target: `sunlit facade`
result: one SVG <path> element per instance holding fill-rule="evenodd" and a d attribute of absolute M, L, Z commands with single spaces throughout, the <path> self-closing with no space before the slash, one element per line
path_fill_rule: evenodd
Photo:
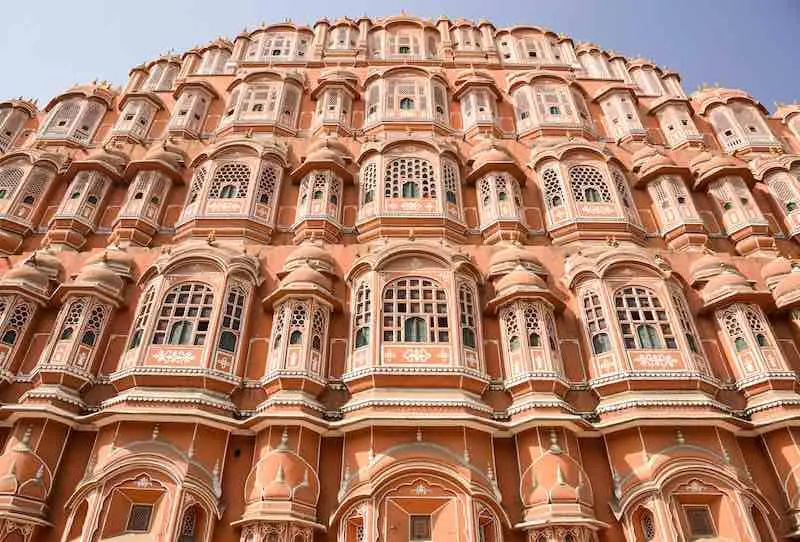
<path fill-rule="evenodd" d="M 0 102 L 0 431 L 0 542 L 661 542 L 707 540 L 776 542 L 800 536 L 800 245 L 800 105 L 784 105 L 771 112 L 745 91 L 714 87 L 685 94 L 679 75 L 642 58 L 629 58 L 533 25 L 498 29 L 491 22 L 401 17 L 320 20 L 311 28 L 284 21 L 134 67 L 124 88 L 96 82 L 71 88 L 43 105 L 22 98 Z"/>

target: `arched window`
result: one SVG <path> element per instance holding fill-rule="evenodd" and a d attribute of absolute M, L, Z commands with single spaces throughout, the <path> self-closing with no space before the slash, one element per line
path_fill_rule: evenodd
<path fill-rule="evenodd" d="M 449 161 L 443 161 L 442 166 L 442 172 L 443 186 L 445 193 L 445 198 L 448 204 L 457 205 L 458 201 L 457 195 L 458 187 L 458 170 L 455 164 Z"/>
<path fill-rule="evenodd" d="M 747 306 L 744 313 L 748 326 L 755 339 L 756 343 L 758 347 L 766 347 L 770 346 L 770 342 L 768 338 L 768 332 L 761 313 L 751 306 Z"/>
<path fill-rule="evenodd" d="M 542 174 L 542 178 L 546 205 L 548 209 L 560 207 L 564 204 L 564 196 L 561 181 L 559 175 L 556 170 L 552 168 L 547 168 Z"/>
<path fill-rule="evenodd" d="M 583 298 L 583 306 L 585 321 L 589 335 L 594 356 L 610 351 L 611 345 L 607 330 L 607 322 L 604 316 L 601 302 L 598 295 L 593 292 L 587 292 Z"/>
<path fill-rule="evenodd" d="M 731 339 L 736 352 L 741 352 L 748 349 L 749 345 L 745 337 L 745 335 L 740 323 L 735 307 L 731 307 L 724 311 L 721 318 L 722 322 L 727 333 Z"/>
<path fill-rule="evenodd" d="M 68 309 L 67 314 L 62 325 L 62 331 L 60 335 L 60 340 L 68 340 L 72 338 L 74 334 L 75 328 L 79 325 L 87 303 L 83 298 L 72 302 Z"/>
<path fill-rule="evenodd" d="M 656 536 L 656 531 L 654 519 L 652 513 L 648 510 L 642 510 L 640 517 L 640 527 L 643 539 L 647 542 L 654 540 Z"/>
<path fill-rule="evenodd" d="M 207 173 L 206 167 L 202 167 L 198 170 L 197 170 L 192 180 L 189 193 L 188 202 L 190 204 L 195 202 L 199 196 L 203 188 L 205 181 Z"/>
<path fill-rule="evenodd" d="M 354 319 L 354 338 L 355 348 L 360 348 L 369 345 L 370 341 L 371 313 L 371 288 L 366 280 L 359 284 L 355 294 Z"/>
<path fill-rule="evenodd" d="M 185 510 L 181 519 L 180 530 L 180 534 L 178 542 L 196 542 L 197 540 L 198 515 L 196 506 L 192 506 Z"/>
<path fill-rule="evenodd" d="M 184 283 L 171 288 L 164 298 L 158 316 L 151 344 L 198 345 L 203 345 L 208 331 L 213 308 L 213 294 L 210 287 L 201 283 Z"/>
<path fill-rule="evenodd" d="M 383 341 L 388 342 L 418 342 L 445 343 L 449 341 L 449 326 L 446 296 L 444 289 L 430 279 L 418 277 L 397 279 L 386 287 L 383 297 Z"/>
<path fill-rule="evenodd" d="M 148 320 L 152 305 L 155 289 L 151 286 L 143 297 L 139 305 L 139 311 L 134 321 L 133 329 L 131 334 L 131 338 L 129 344 L 129 350 L 137 348 L 141 344 L 147 320 Z"/>
<path fill-rule="evenodd" d="M 459 289 L 459 303 L 460 323 L 462 331 L 462 345 L 467 348 L 475 349 L 477 340 L 476 335 L 476 327 L 475 304 L 473 291 L 465 284 L 462 284 Z"/>
<path fill-rule="evenodd" d="M 258 204 L 271 205 L 276 197 L 277 183 L 279 172 L 278 168 L 271 164 L 265 164 L 263 167 L 259 177 L 257 197 Z"/>
<path fill-rule="evenodd" d="M 302 345 L 307 318 L 307 308 L 305 303 L 296 303 L 293 308 L 289 325 L 289 345 Z"/>
<path fill-rule="evenodd" d="M 600 170 L 594 166 L 580 165 L 569 168 L 569 173 L 573 194 L 575 201 L 591 203 L 612 201 L 610 190 Z"/>
<path fill-rule="evenodd" d="M 377 178 L 377 167 L 375 163 L 369 163 L 362 169 L 361 178 L 361 199 L 363 205 L 374 201 Z"/>
<path fill-rule="evenodd" d="M 249 165 L 237 162 L 225 164 L 217 168 L 212 179 L 208 197 L 215 199 L 224 199 L 235 198 L 239 199 L 247 197 L 251 171 Z"/>
<path fill-rule="evenodd" d="M 225 300 L 225 304 L 222 316 L 221 331 L 219 342 L 219 349 L 228 352 L 235 352 L 238 341 L 242 328 L 244 313 L 244 307 L 247 294 L 247 290 L 243 285 L 234 283 L 229 290 Z"/>
<path fill-rule="evenodd" d="M 384 190 L 386 198 L 437 198 L 437 188 L 434 172 L 430 162 L 420 158 L 398 158 L 393 160 L 386 165 Z"/>
<path fill-rule="evenodd" d="M 687 341 L 687 345 L 692 353 L 698 354 L 702 353 L 699 342 L 693 319 L 691 317 L 685 302 L 679 294 L 673 294 L 672 298 L 673 304 L 676 310 L 682 330 Z"/>
<path fill-rule="evenodd" d="M 615 294 L 615 305 L 624 345 L 629 349 L 654 349 L 665 348 L 674 349 L 678 347 L 668 319 L 668 313 L 655 293 L 647 288 L 639 287 L 626 287 Z"/>

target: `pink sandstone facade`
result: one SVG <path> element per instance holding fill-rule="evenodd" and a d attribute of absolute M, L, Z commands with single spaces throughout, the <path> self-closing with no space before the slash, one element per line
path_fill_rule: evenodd
<path fill-rule="evenodd" d="M 781 541 L 800 536 L 800 105 L 782 106 L 771 114 L 745 91 L 706 87 L 687 97 L 677 74 L 641 58 L 628 58 L 535 26 L 498 29 L 489 22 L 398 17 L 265 26 L 134 67 L 124 89 L 96 82 L 71 88 L 42 107 L 20 97 L 0 104 L 0 542 L 488 542 Z"/>

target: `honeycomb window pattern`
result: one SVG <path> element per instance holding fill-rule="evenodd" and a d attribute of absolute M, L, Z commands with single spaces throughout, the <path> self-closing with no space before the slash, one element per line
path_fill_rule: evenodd
<path fill-rule="evenodd" d="M 570 168 L 569 173 L 574 199 L 578 202 L 585 203 L 612 202 L 610 190 L 600 170 L 592 166 L 581 165 Z"/>
<path fill-rule="evenodd" d="M 213 307 L 213 292 L 207 285 L 200 283 L 186 283 L 174 287 L 167 293 L 161 306 L 153 335 L 152 344 L 179 344 L 204 345 L 208 330 Z"/>
<path fill-rule="evenodd" d="M 399 158 L 387 163 L 385 177 L 385 197 L 390 198 L 438 198 L 432 164 L 426 160 L 417 158 Z"/>

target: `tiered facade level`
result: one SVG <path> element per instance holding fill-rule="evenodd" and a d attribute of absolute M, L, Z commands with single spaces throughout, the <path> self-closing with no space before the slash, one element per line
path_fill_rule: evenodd
<path fill-rule="evenodd" d="M 427 20 L 405 16 L 266 26 L 135 67 L 124 90 L 99 82 L 73 87 L 41 108 L 23 98 L 0 103 L 0 415 L 0 542 L 450 542 L 654 542 L 708 540 L 775 542 L 800 536 L 800 265 L 800 106 L 782 106 L 772 114 L 744 91 L 706 87 L 687 97 L 676 73 L 535 27 L 495 28 L 489 21 Z"/>

